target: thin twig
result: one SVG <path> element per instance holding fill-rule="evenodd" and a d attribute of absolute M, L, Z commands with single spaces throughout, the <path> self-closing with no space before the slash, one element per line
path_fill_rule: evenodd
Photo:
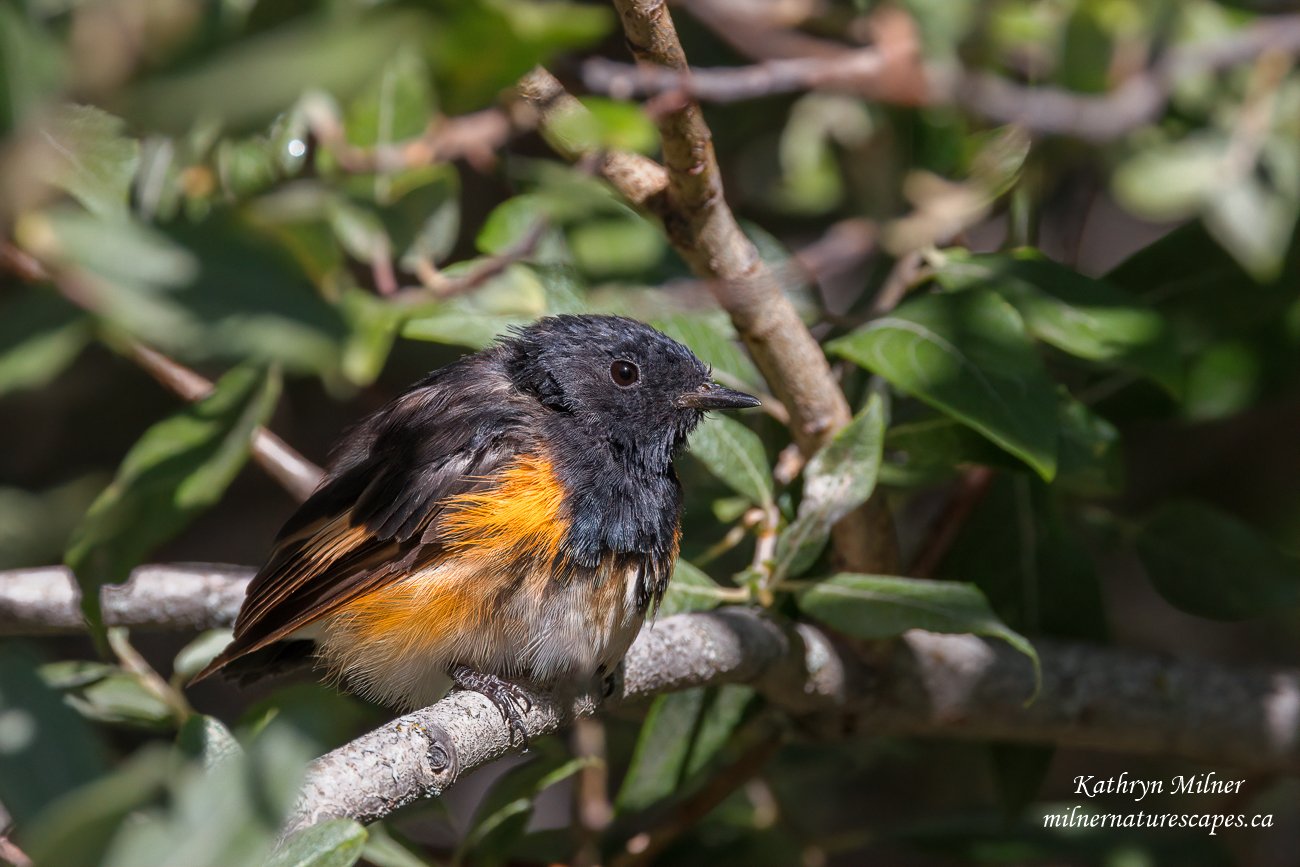
<path fill-rule="evenodd" d="M 889 62 L 889 52 L 883 47 L 856 48 L 804 35 L 796 44 L 801 56 L 766 56 L 752 66 L 688 70 L 644 65 L 635 66 L 598 59 L 587 60 L 582 71 L 587 88 L 626 97 L 647 97 L 670 93 L 704 101 L 727 102 L 809 90 L 831 90 L 865 95 L 877 100 L 906 104 L 952 105 L 996 123 L 1014 123 L 1041 134 L 1070 136 L 1094 142 L 1111 141 L 1159 118 L 1177 82 L 1199 73 L 1214 72 L 1247 63 L 1268 52 L 1300 54 L 1300 15 L 1266 16 L 1224 38 L 1174 47 L 1153 66 L 1126 79 L 1113 90 L 1103 95 L 1084 94 L 1049 86 L 1027 86 L 994 74 L 943 64 L 917 64 L 911 72 L 900 75 L 900 66 Z M 721 37 L 748 56 L 790 51 L 781 34 L 738 21 L 713 3 L 692 2 L 691 9 Z M 913 87 L 897 85 L 910 75 Z"/>
<path fill-rule="evenodd" d="M 964 472 L 944 511 L 919 554 L 909 574 L 918 578 L 928 578 L 933 577 L 976 507 L 986 494 L 995 476 L 995 471 L 987 467 L 974 467 Z"/>
<path fill-rule="evenodd" d="M 12 867 L 33 867 L 33 862 L 20 847 L 11 840 L 7 834 L 0 834 L 0 862 L 4 862 Z"/>

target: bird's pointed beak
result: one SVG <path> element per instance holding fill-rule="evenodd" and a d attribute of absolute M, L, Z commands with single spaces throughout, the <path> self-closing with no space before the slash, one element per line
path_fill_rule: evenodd
<path fill-rule="evenodd" d="M 753 396 L 734 390 L 712 382 L 707 382 L 697 389 L 681 396 L 677 402 L 680 407 L 702 410 L 729 409 L 740 409 L 760 406 L 761 402 Z"/>

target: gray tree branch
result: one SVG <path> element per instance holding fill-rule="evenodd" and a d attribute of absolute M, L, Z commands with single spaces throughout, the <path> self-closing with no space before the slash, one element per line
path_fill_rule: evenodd
<path fill-rule="evenodd" d="M 1211 764 L 1300 773 L 1300 671 L 1278 668 L 1240 668 L 1091 645 L 1039 640 L 1043 684 L 1036 700 L 1026 705 L 1034 686 L 1033 668 L 1025 657 L 1004 644 L 968 636 L 911 631 L 898 641 L 883 643 L 862 659 L 813 624 L 789 624 L 754 608 L 728 607 L 709 613 L 673 616 L 645 629 L 628 654 L 623 671 L 606 703 L 636 702 L 663 693 L 712 684 L 748 683 L 818 736 L 895 735 L 998 740 L 1182 757 Z M 294 828 L 339 815 L 372 822 L 417 799 L 441 795 L 466 773 L 519 748 L 492 703 L 477 693 L 456 692 L 430 707 L 400 717 L 318 759 L 311 767 L 293 819 Z M 230 624 L 252 571 L 231 566 L 141 566 L 128 584 L 103 591 L 108 622 L 143 628 L 197 629 Z M 47 634 L 80 629 L 76 586 L 65 569 L 51 568 L 0 573 L 0 635 Z M 536 739 L 599 707 L 596 698 L 540 694 L 524 718 L 529 736 Z"/>

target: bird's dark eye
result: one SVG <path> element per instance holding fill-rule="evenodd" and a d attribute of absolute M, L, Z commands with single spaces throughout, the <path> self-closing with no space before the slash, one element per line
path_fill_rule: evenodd
<path fill-rule="evenodd" d="M 611 366 L 610 375 L 615 384 L 624 388 L 629 387 L 639 380 L 639 368 L 633 363 L 626 360 L 615 360 Z"/>

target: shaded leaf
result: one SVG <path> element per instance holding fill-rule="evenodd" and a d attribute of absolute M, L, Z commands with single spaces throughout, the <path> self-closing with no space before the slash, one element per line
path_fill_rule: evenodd
<path fill-rule="evenodd" d="M 1038 657 L 1032 643 L 997 618 L 984 596 L 973 584 L 885 576 L 842 573 L 814 584 L 797 594 L 799 608 L 813 618 L 853 636 L 872 639 L 895 637 L 911 629 L 920 629 L 938 633 L 972 634 L 1000 639 L 1030 658 L 1037 673 Z"/>
<path fill-rule="evenodd" d="M 862 411 L 810 459 L 804 470 L 803 497 L 795 520 L 783 531 L 778 539 L 772 575 L 774 581 L 801 574 L 813 565 L 825 546 L 833 525 L 851 511 L 867 501 L 874 489 L 880 465 L 884 435 L 884 412 L 880 396 L 874 393 Z"/>
<path fill-rule="evenodd" d="M 362 825 L 352 819 L 337 818 L 329 819 L 296 832 L 278 845 L 275 850 L 265 862 L 266 867 L 350 867 L 360 859 L 367 839 L 367 831 Z"/>
<path fill-rule="evenodd" d="M 756 504 L 771 504 L 773 495 L 771 473 L 761 441 L 757 435 L 743 424 L 725 416 L 710 416 L 704 421 L 692 436 L 690 442 L 690 453 L 721 481 Z"/>
<path fill-rule="evenodd" d="M 430 863 L 421 858 L 392 836 L 386 825 L 380 821 L 367 826 L 368 836 L 362 851 L 362 856 L 365 861 L 375 867 L 430 867 Z"/>
<path fill-rule="evenodd" d="M 276 843 L 281 824 L 295 800 L 310 753 L 305 743 L 286 727 L 273 724 L 247 745 L 244 754 L 208 767 L 196 762 L 179 765 L 168 779 L 169 798 L 164 806 L 137 814 L 137 820 L 122 824 L 103 860 L 104 867 L 227 867 L 234 864 L 266 864 Z"/>
<path fill-rule="evenodd" d="M 723 588 L 705 573 L 687 561 L 679 558 L 676 564 L 667 590 L 657 613 L 657 617 L 664 617 L 686 612 L 707 610 L 717 607 L 721 601 L 720 592 Z"/>
<path fill-rule="evenodd" d="M 10 644 L 0 649 L 0 799 L 18 825 L 30 823 L 42 809 L 61 796 L 94 779 L 105 768 L 105 753 L 95 733 L 79 715 L 64 703 L 60 694 L 44 682 L 37 672 L 37 660 L 20 646 Z"/>
<path fill-rule="evenodd" d="M 641 729 L 629 769 L 616 798 L 616 806 L 621 811 L 641 810 L 678 793 L 691 777 L 705 767 L 725 744 L 741 721 L 754 693 L 751 688 L 739 685 L 728 685 L 720 687 L 697 688 L 659 696 L 653 702 Z"/>
<path fill-rule="evenodd" d="M 1077 529 L 1067 522 L 1069 515 L 1051 487 L 1025 474 L 995 478 L 971 514 L 936 574 L 971 582 L 981 590 L 998 616 L 1012 628 L 1027 634 L 1103 642 L 1108 632 L 1102 592 L 1090 552 L 1078 539 Z"/>
<path fill-rule="evenodd" d="M 929 484 L 950 477 L 962 466 L 975 464 L 1011 470 L 1022 470 L 1023 465 L 971 429 L 948 417 L 936 415 L 892 426 L 886 434 L 885 447 L 889 460 L 882 466 L 881 475 L 894 485 Z M 1123 477 L 1119 433 L 1112 424 L 1060 389 L 1058 412 L 1059 441 L 1057 473 L 1052 482 L 1053 487 L 1088 496 L 1110 495 L 1122 491 Z"/>
<path fill-rule="evenodd" d="M 1047 481 L 1056 473 L 1057 455 L 1056 392 L 1024 329 L 1023 321 L 1014 308 L 991 292 L 978 289 L 960 293 L 922 296 L 902 304 L 891 313 L 828 345 L 827 349 L 883 376 L 897 387 L 961 421 L 1029 464 Z"/>
<path fill-rule="evenodd" d="M 566 760 L 563 752 L 547 741 L 545 747 L 538 747 L 539 757 L 509 771 L 499 779 L 480 805 L 471 828 L 462 841 L 455 861 L 459 862 L 466 853 L 473 852 L 475 864 L 491 865 L 505 863 L 513 847 L 524 834 L 538 795 L 550 787 L 570 777 L 588 764 L 586 759 Z"/>
<path fill-rule="evenodd" d="M 157 744 L 150 744 L 132 755 L 111 773 L 97 778 L 57 801 L 24 830 L 24 841 L 29 854 L 37 864 L 64 867 L 101 867 L 108 848 L 127 818 L 157 800 L 174 768 L 170 751 Z"/>
<path fill-rule="evenodd" d="M 41 387 L 56 377 L 74 360 L 91 338 L 90 322 L 86 315 L 52 292 L 28 291 L 16 295 L 0 306 L 0 396 L 13 391 Z"/>
<path fill-rule="evenodd" d="M 962 250 L 945 251 L 937 276 L 941 283 L 951 288 L 985 287 L 996 291 L 1019 310 L 1029 334 L 1077 357 L 1116 365 L 1150 377 L 1176 396 L 1181 389 L 1182 371 L 1177 345 L 1164 318 L 1137 298 L 1114 285 L 1084 275 L 1041 256 L 1037 251 L 1022 250 L 1009 254 L 972 255 Z"/>
<path fill-rule="evenodd" d="M 1168 503 L 1160 507 L 1144 524 L 1137 540 L 1137 549 L 1152 584 L 1168 602 L 1189 613 L 1217 620 L 1238 620 L 1271 614 L 1300 604 L 1300 562 L 1282 553 L 1256 529 L 1236 518 L 1204 504 L 1186 501 Z"/>
<path fill-rule="evenodd" d="M 74 534 L 64 561 L 75 573 L 83 592 L 83 605 L 92 624 L 99 624 L 99 589 L 103 584 L 121 583 L 154 547 L 175 535 L 195 517 L 218 500 L 248 458 L 252 434 L 273 410 L 279 390 L 279 378 L 243 367 L 230 372 L 218 382 L 210 396 L 148 429 L 126 455 L 112 484 L 97 499 Z"/>
<path fill-rule="evenodd" d="M 243 754 L 243 750 L 229 730 L 220 720 L 207 715 L 195 714 L 185 721 L 178 735 L 177 742 L 179 748 L 188 756 L 201 762 L 205 768 L 212 768 L 226 761 L 240 759 Z"/>

